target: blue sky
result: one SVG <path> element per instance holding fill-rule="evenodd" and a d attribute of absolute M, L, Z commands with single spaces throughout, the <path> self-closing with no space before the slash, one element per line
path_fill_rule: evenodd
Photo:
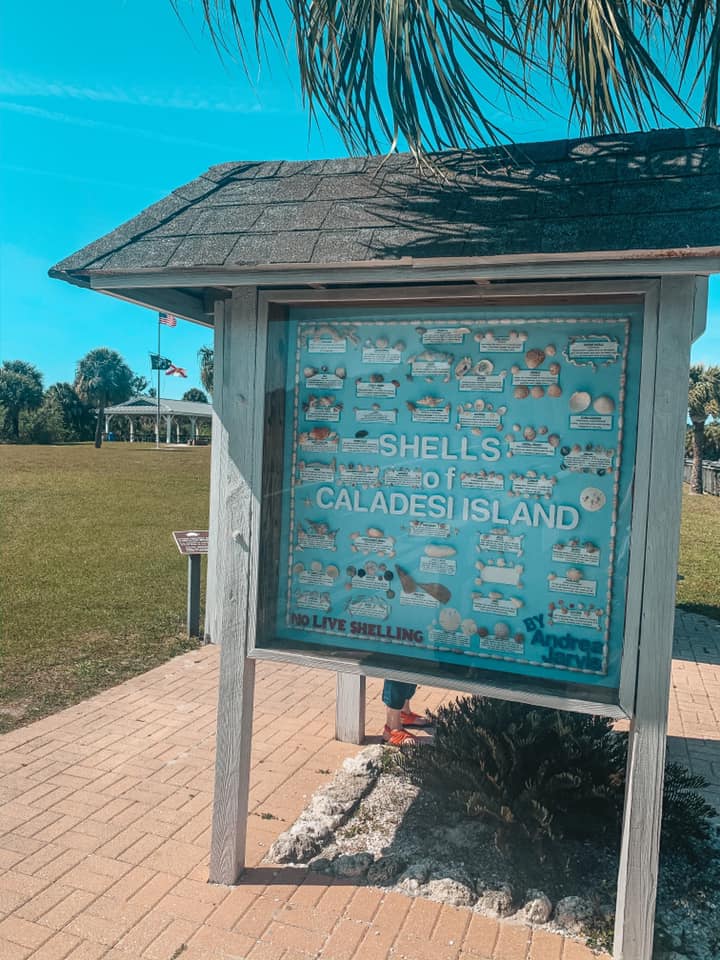
<path fill-rule="evenodd" d="M 250 84 L 239 64 L 220 61 L 195 7 L 185 4 L 185 23 L 179 23 L 168 0 L 108 0 L 104 3 L 77 0 L 70 6 L 42 0 L 32 8 L 5 4 L 0 54 L 0 359 L 28 359 L 43 371 L 46 384 L 73 379 L 76 361 L 94 346 L 109 346 L 121 352 L 135 372 L 150 376 L 148 353 L 156 348 L 157 322 L 154 313 L 47 278 L 48 267 L 108 231 L 215 163 L 244 159 L 304 159 L 345 155 L 345 150 L 330 125 L 310 130 L 291 69 L 278 54 L 272 71 L 265 67 Z M 188 370 L 188 380 L 165 378 L 162 395 L 176 397 L 198 383 L 196 355 L 200 346 L 211 342 L 211 331 L 181 320 L 174 330 L 163 329 L 162 353 Z M 498 110 L 496 119 L 517 141 L 565 137 L 568 125 L 559 115 L 540 117 L 529 111 L 510 116 Z M 720 279 L 712 283 L 708 331 L 692 351 L 694 360 L 720 363 Z"/>

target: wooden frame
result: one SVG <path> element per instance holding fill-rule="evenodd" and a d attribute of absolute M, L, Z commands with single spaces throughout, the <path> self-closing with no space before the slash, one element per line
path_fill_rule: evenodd
<path fill-rule="evenodd" d="M 650 960 L 652 954 L 679 527 L 686 395 L 678 386 L 687 380 L 691 339 L 701 328 L 708 283 L 693 274 L 633 279 L 432 287 L 258 292 L 255 287 L 237 287 L 230 301 L 216 303 L 216 379 L 208 584 L 208 633 L 222 644 L 218 720 L 218 740 L 210 881 L 234 884 L 244 866 L 255 658 L 267 658 L 328 667 L 328 662 L 276 650 L 262 650 L 255 645 L 256 632 L 267 628 L 267 603 L 258 605 L 258 586 L 272 570 L 273 552 L 260 550 L 263 535 L 262 500 L 280 495 L 272 480 L 278 469 L 263 472 L 263 458 L 282 457 L 266 440 L 279 407 L 265 401 L 267 384 L 278 405 L 281 399 L 280 364 L 266 365 L 266 347 L 282 352 L 282 337 L 272 322 L 289 305 L 440 303 L 575 302 L 580 298 L 597 303 L 626 300 L 644 302 L 644 329 L 629 581 L 619 702 L 616 706 L 517 688 L 487 687 L 488 694 L 559 707 L 631 717 L 625 811 L 621 845 L 614 956 L 618 960 Z M 331 670 L 376 675 L 381 670 L 343 658 L 332 659 Z M 357 681 L 351 692 L 359 712 L 362 681 Z M 413 679 L 413 674 L 394 671 L 397 678 Z M 352 718 L 338 716 L 339 727 Z"/>

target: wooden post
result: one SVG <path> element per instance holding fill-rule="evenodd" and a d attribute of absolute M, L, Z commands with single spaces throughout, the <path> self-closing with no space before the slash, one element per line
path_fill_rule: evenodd
<path fill-rule="evenodd" d="M 188 555 L 188 578 L 187 601 L 187 631 L 189 637 L 199 637 L 201 569 L 201 556 L 198 554 Z"/>
<path fill-rule="evenodd" d="M 244 868 L 250 765 L 255 664 L 246 657 L 248 636 L 255 629 L 264 400 L 264 363 L 256 370 L 256 354 L 264 358 L 265 318 L 258 320 L 256 288 L 236 288 L 231 301 L 216 310 L 215 352 L 215 389 L 213 418 L 211 523 L 209 546 L 210 578 L 209 631 L 213 640 L 221 644 L 215 785 L 209 880 L 216 883 L 234 884 Z"/>
<path fill-rule="evenodd" d="M 336 690 L 336 706 L 335 739 L 342 742 L 361 744 L 365 739 L 366 681 L 365 676 L 346 673 L 337 673 Z"/>
<path fill-rule="evenodd" d="M 653 943 L 666 741 L 682 487 L 683 458 L 687 404 L 687 388 L 695 286 L 694 277 L 667 277 L 661 281 L 655 360 L 650 389 L 654 390 L 649 457 L 645 462 L 636 462 L 636 472 L 649 478 L 649 504 L 645 552 L 635 708 L 630 730 L 625 805 L 618 880 L 614 948 L 615 960 L 651 960 Z"/>

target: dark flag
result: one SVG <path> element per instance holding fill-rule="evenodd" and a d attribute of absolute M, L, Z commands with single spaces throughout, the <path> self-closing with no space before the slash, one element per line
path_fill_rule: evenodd
<path fill-rule="evenodd" d="M 150 353 L 151 361 L 151 370 L 166 370 L 173 366 L 172 361 L 158 354 L 154 354 Z"/>

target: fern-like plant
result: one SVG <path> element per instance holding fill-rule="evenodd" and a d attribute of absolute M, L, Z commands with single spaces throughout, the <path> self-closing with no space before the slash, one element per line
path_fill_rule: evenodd
<path fill-rule="evenodd" d="M 497 846 L 507 850 L 519 841 L 532 844 L 541 858 L 549 851 L 549 843 L 565 838 L 579 840 L 618 836 L 622 817 L 627 749 L 627 736 L 614 732 L 610 720 L 471 696 L 441 707 L 436 717 L 436 734 L 430 745 L 408 745 L 399 756 L 399 767 L 414 783 L 440 794 L 469 816 L 480 818 L 494 829 Z M 680 847 L 710 838 L 712 810 L 697 792 L 705 782 L 675 765 L 669 765 L 665 805 L 666 832 Z"/>

